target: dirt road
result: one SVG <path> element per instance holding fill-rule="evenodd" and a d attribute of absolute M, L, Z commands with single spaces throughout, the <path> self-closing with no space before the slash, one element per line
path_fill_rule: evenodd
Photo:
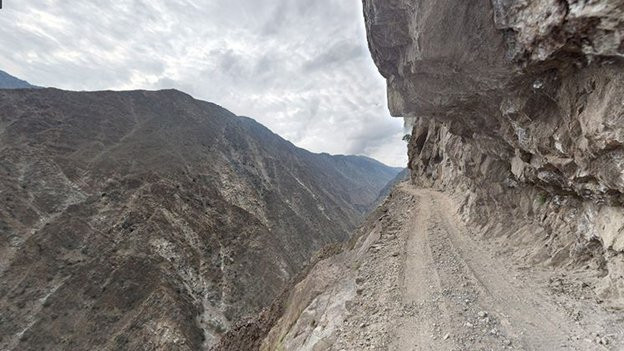
<path fill-rule="evenodd" d="M 469 235 L 465 226 L 460 222 L 450 199 L 441 193 L 406 186 L 402 188 L 416 198 L 417 208 L 405 229 L 408 233 L 402 288 L 404 301 L 418 305 L 418 314 L 404 318 L 398 331 L 397 343 L 391 349 L 406 350 L 477 350 L 500 349 L 506 347 L 528 350 L 603 350 L 614 346 L 616 339 L 605 336 L 601 325 L 608 317 L 602 318 L 598 310 L 581 324 L 577 316 L 572 316 L 561 301 L 557 301 L 548 289 L 538 283 L 542 279 L 525 276 L 521 278 L 510 262 L 503 262 L 483 248 Z"/>
<path fill-rule="evenodd" d="M 553 277 L 561 274 L 549 268 L 538 268 L 522 269 L 520 264 L 511 260 L 492 244 L 475 236 L 460 220 L 454 202 L 445 194 L 427 189 L 419 189 L 405 183 L 395 189 L 393 197 L 383 208 L 384 214 L 370 225 L 353 248 L 320 264 L 298 288 L 307 294 L 293 295 L 289 312 L 273 335 L 274 346 L 265 349 L 304 350 L 420 350 L 424 351 L 477 350 L 624 350 L 623 313 L 609 312 L 599 304 L 589 288 L 583 288 L 580 282 L 553 286 Z"/>
<path fill-rule="evenodd" d="M 397 235 L 381 236 L 367 264 L 361 265 L 359 283 L 362 293 L 350 319 L 358 321 L 349 323 L 356 330 L 344 329 L 339 343 L 342 349 L 351 349 L 354 344 L 373 349 L 412 350 L 623 350 L 621 322 L 591 300 L 581 301 L 565 294 L 555 294 L 546 283 L 551 272 L 537 270 L 528 272 L 519 270 L 514 264 L 495 254 L 474 237 L 460 220 L 451 199 L 439 192 L 404 184 L 399 189 L 412 205 L 403 207 L 404 212 L 392 215 L 397 219 L 393 226 Z M 399 262 L 398 270 L 389 258 L 393 258 Z"/>

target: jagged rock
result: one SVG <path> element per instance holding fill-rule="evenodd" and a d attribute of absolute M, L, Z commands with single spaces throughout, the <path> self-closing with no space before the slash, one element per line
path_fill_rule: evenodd
<path fill-rule="evenodd" d="M 624 103 L 624 2 L 620 0 L 587 1 L 487 0 L 474 1 L 400 0 L 363 0 L 370 50 L 381 73 L 387 80 L 389 106 L 393 115 L 403 117 L 413 126 L 409 146 L 411 175 L 415 183 L 462 193 L 466 201 L 462 211 L 465 219 L 492 235 L 502 235 L 501 226 L 516 225 L 523 242 L 547 240 L 550 244 L 540 249 L 532 245 L 521 245 L 535 261 L 559 265 L 584 261 L 588 256 L 600 261 L 598 267 L 606 267 L 609 274 L 594 285 L 598 293 L 623 303 L 624 283 L 620 278 L 624 268 L 622 258 L 608 253 L 624 251 Z"/>

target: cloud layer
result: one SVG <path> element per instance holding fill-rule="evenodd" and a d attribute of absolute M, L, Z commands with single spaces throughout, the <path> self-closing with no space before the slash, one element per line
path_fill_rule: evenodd
<path fill-rule="evenodd" d="M 0 39 L 0 68 L 33 84 L 77 90 L 177 88 L 201 99 L 217 103 L 237 114 L 253 117 L 296 145 L 317 152 L 369 155 L 391 165 L 402 166 L 406 164 L 405 145 L 402 141 L 402 122 L 389 116 L 386 106 L 385 84 L 373 64 L 367 49 L 360 0 L 119 0 L 115 1 L 7 0 L 0 12 L 0 24 L 4 31 Z"/>

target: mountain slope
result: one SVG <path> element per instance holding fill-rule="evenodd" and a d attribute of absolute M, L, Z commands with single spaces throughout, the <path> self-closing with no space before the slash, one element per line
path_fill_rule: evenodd
<path fill-rule="evenodd" d="M 212 344 L 231 323 L 266 306 L 319 247 L 345 240 L 383 187 L 398 171 L 364 158 L 313 154 L 292 145 L 251 119 L 237 117 L 219 106 L 196 100 L 178 91 L 147 91 L 75 93 L 52 89 L 0 91 L 0 192 L 4 200 L 0 210 L 0 305 L 0 350 L 34 350 L 44 344 L 49 350 L 84 349 L 148 349 L 193 350 Z"/>
<path fill-rule="evenodd" d="M 387 83 L 389 109 L 392 115 L 404 117 L 411 130 L 408 151 L 411 184 L 398 185 L 383 206 L 374 211 L 354 239 L 335 255 L 319 261 L 291 290 L 276 313 L 247 343 L 271 350 L 624 350 L 623 308 L 624 304 L 624 92 L 624 0 L 576 1 L 512 1 L 362 0 L 368 41 L 372 57 Z M 225 350 L 237 350 L 234 342 L 223 345 Z"/>
<path fill-rule="evenodd" d="M 293 288 L 284 300 L 281 312 L 259 339 L 247 339 L 243 347 L 224 346 L 220 350 L 354 350 L 622 350 L 624 335 L 622 331 L 621 312 L 606 310 L 589 287 L 578 282 L 567 282 L 565 276 L 556 277 L 546 270 L 516 265 L 484 240 L 475 240 L 473 231 L 463 223 L 458 215 L 462 198 L 430 189 L 423 189 L 405 182 L 395 187 L 384 203 L 370 215 L 351 241 L 338 254 L 319 261 Z"/>
<path fill-rule="evenodd" d="M 1 70 L 0 71 L 0 89 L 17 89 L 32 88 L 36 88 L 36 87 L 23 80 L 17 78 Z"/>

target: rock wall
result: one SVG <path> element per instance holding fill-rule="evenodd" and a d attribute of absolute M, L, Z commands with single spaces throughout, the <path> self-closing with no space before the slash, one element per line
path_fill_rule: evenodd
<path fill-rule="evenodd" d="M 581 268 L 600 297 L 615 305 L 624 304 L 624 209 L 624 0 L 591 1 L 483 0 L 458 1 L 422 0 L 363 0 L 370 50 L 380 72 L 387 80 L 389 105 L 392 115 L 404 117 L 413 127 L 409 145 L 410 167 L 413 182 L 455 193 L 463 201 L 462 214 L 480 236 L 500 238 L 509 255 L 530 265 L 540 264 Z"/>

